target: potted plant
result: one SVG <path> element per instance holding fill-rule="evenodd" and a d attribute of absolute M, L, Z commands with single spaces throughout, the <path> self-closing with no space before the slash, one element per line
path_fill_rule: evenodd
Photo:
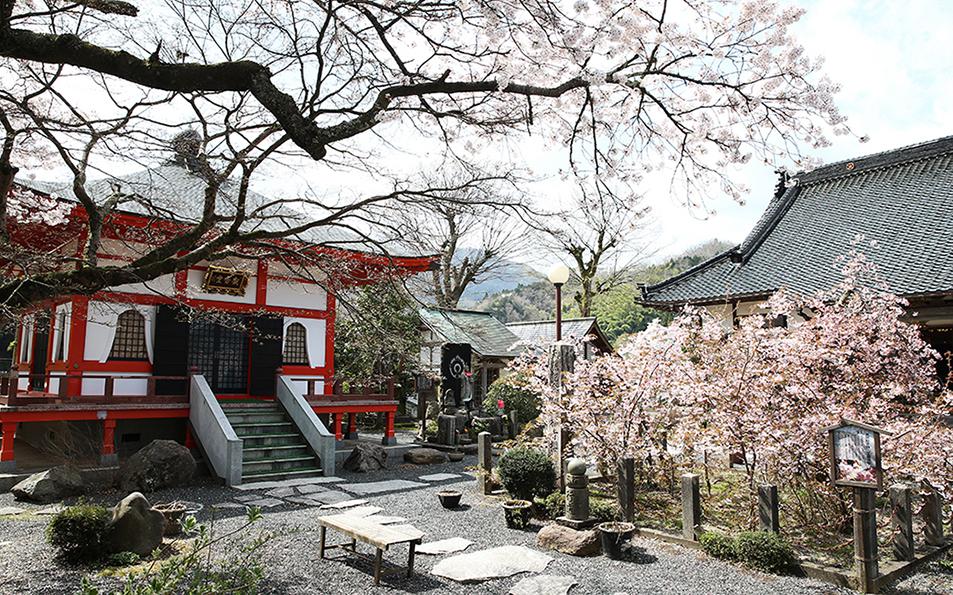
<path fill-rule="evenodd" d="M 454 450 L 447 453 L 448 457 L 451 462 L 458 462 L 462 461 L 464 457 L 464 453 L 458 450 Z"/>
<path fill-rule="evenodd" d="M 602 548 L 607 557 L 618 560 L 623 558 L 623 550 L 624 546 L 632 536 L 636 528 L 634 524 L 626 522 L 608 522 L 599 524 L 597 527 L 601 538 Z"/>
<path fill-rule="evenodd" d="M 181 526 L 180 521 L 188 509 L 185 503 L 176 501 L 174 502 L 156 504 L 153 509 L 163 514 L 165 521 L 165 526 L 163 534 L 166 536 L 175 536 L 181 534 Z"/>
<path fill-rule="evenodd" d="M 438 499 L 439 499 L 442 506 L 447 509 L 452 509 L 458 507 L 462 496 L 462 492 L 455 490 L 442 490 L 437 492 Z"/>
<path fill-rule="evenodd" d="M 523 529 L 528 526 L 530 518 L 530 511 L 532 503 L 526 500 L 506 500 L 503 504 L 505 519 L 507 527 L 514 529 Z"/>

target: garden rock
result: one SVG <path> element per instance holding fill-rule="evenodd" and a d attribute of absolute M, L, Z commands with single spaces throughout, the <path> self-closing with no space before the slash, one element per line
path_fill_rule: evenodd
<path fill-rule="evenodd" d="M 59 501 L 66 497 L 82 494 L 85 490 L 82 478 L 78 470 L 71 465 L 62 465 L 32 475 L 15 485 L 11 490 L 17 500 L 25 500 L 40 503 L 49 503 Z"/>
<path fill-rule="evenodd" d="M 448 460 L 446 454 L 435 449 L 429 448 L 414 448 L 404 453 L 404 461 L 410 463 L 419 465 L 436 464 L 444 463 Z"/>
<path fill-rule="evenodd" d="M 551 524 L 542 528 L 537 535 L 537 543 L 539 547 L 553 550 L 570 555 L 583 557 L 599 555 L 601 551 L 601 543 L 596 531 L 589 530 L 585 531 L 580 531 L 557 524 Z"/>
<path fill-rule="evenodd" d="M 540 573 L 554 558 L 522 546 L 502 546 L 466 554 L 456 555 L 441 561 L 432 568 L 432 574 L 463 583 L 471 583 L 512 576 L 524 572 Z"/>
<path fill-rule="evenodd" d="M 127 496 L 112 509 L 113 515 L 108 527 L 106 541 L 108 549 L 113 553 L 124 552 L 133 552 L 145 557 L 162 544 L 162 540 L 165 524 L 165 519 L 163 514 L 152 509 L 147 499 L 140 492 L 133 492 Z"/>
<path fill-rule="evenodd" d="M 172 440 L 155 440 L 133 455 L 123 466 L 120 473 L 120 486 L 125 491 L 135 491 L 150 492 L 163 488 L 183 485 L 190 481 L 195 471 L 196 463 L 188 448 Z"/>
<path fill-rule="evenodd" d="M 387 454 L 383 447 L 375 444 L 359 443 L 353 449 L 343 464 L 344 469 L 355 472 L 363 473 L 365 472 L 385 469 Z"/>

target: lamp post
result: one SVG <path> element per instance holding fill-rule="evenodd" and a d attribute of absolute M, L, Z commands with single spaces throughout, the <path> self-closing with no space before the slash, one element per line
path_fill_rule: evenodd
<path fill-rule="evenodd" d="M 555 316 L 555 340 L 560 342 L 562 337 L 561 328 L 561 287 L 568 281 L 570 274 L 568 267 L 561 263 L 556 263 L 549 271 L 548 278 L 555 288 L 556 311 Z"/>

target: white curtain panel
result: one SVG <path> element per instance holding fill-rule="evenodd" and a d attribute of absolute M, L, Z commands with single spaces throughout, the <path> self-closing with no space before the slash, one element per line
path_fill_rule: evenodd
<path fill-rule="evenodd" d="M 149 361 L 153 362 L 153 332 L 155 313 L 155 306 L 148 305 L 90 301 L 87 315 L 86 358 L 105 363 L 109 357 L 115 337 L 119 314 L 129 310 L 135 310 L 143 316 L 146 351 Z"/>
<path fill-rule="evenodd" d="M 310 368 L 325 366 L 326 326 L 326 319 L 284 317 L 283 322 L 283 329 L 282 348 L 284 344 L 284 337 L 290 324 L 295 323 L 299 323 L 305 328 L 306 334 L 306 346 Z"/>

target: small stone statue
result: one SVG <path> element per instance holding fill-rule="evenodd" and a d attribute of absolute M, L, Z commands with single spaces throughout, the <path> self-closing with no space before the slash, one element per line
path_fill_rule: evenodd
<path fill-rule="evenodd" d="M 590 517 L 587 465 L 583 460 L 575 458 L 568 461 L 567 468 L 567 474 L 565 516 L 556 519 L 558 523 L 578 530 L 594 525 L 597 520 Z"/>

